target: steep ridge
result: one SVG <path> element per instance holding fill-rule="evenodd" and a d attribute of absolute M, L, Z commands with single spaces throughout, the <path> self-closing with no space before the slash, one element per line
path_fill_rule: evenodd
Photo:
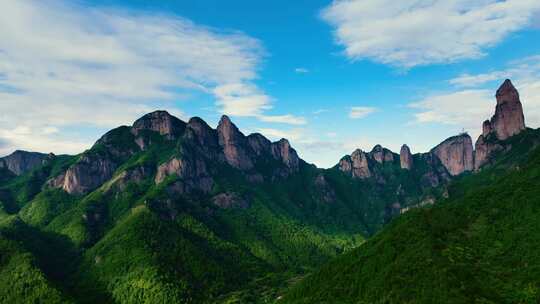
<path fill-rule="evenodd" d="M 490 156 L 503 149 L 500 142 L 514 135 L 516 135 L 526 129 L 522 105 L 520 101 L 518 90 L 513 85 L 508 78 L 497 91 L 496 96 L 497 104 L 494 116 L 489 120 L 484 121 L 482 128 L 483 131 L 475 143 L 475 170 L 479 170 L 484 165 L 490 162 Z"/>
<path fill-rule="evenodd" d="M 540 244 L 540 196 L 539 190 L 540 164 L 540 130 L 525 129 L 519 95 L 508 79 L 497 92 L 496 112 L 492 119 L 483 124 L 483 134 L 478 138 L 474 159 L 470 137 L 465 134 L 446 140 L 428 154 L 441 161 L 454 177 L 446 186 L 447 191 L 432 208 L 421 208 L 409 211 L 397 219 L 360 247 L 334 260 L 300 282 L 289 291 L 279 303 L 535 303 L 540 302 L 540 294 L 538 248 Z M 410 150 L 404 146 L 401 153 L 402 167 L 408 167 Z M 472 174 L 458 175 L 474 169 L 479 172 Z"/>
<path fill-rule="evenodd" d="M 0 159 L 0 168 L 5 168 L 11 172 L 16 175 L 20 175 L 31 170 L 36 167 L 40 165 L 46 159 L 47 155 L 42 153 L 32 152 L 17 150 L 11 154 Z"/>
<path fill-rule="evenodd" d="M 432 208 L 421 208 L 408 212 L 390 224 L 378 234 L 356 249 L 337 258 L 294 286 L 279 303 L 496 303 L 539 303 L 540 295 L 538 247 L 540 243 L 540 182 L 540 130 L 526 130 L 502 142 L 503 146 L 513 148 L 494 157 L 493 164 L 474 175 L 463 176 L 449 186 L 449 199 L 441 201 Z"/>
<path fill-rule="evenodd" d="M 74 298 L 78 302 L 207 302 L 218 297 L 224 301 L 233 300 L 249 303 L 255 295 L 263 301 L 271 298 L 287 279 L 356 246 L 383 224 L 384 216 L 379 209 L 370 210 L 385 199 L 372 194 L 380 190 L 357 186 L 357 193 L 352 198 L 342 185 L 350 184 L 346 178 L 333 175 L 333 171 L 318 169 L 300 159 L 286 139 L 271 142 L 260 134 L 243 135 L 226 116 L 222 118 L 215 130 L 199 118 L 192 118 L 186 123 L 161 110 L 144 116 L 130 126 L 119 127 L 106 133 L 88 150 L 77 156 L 54 156 L 27 172 L 0 185 L 1 220 L 20 222 L 39 233 L 44 232 L 65 241 L 66 246 L 75 248 L 77 262 L 51 277 L 40 262 L 55 259 L 54 250 L 22 250 L 36 256 L 37 270 L 51 286 L 60 286 L 60 297 Z M 10 224 L 0 224 L 0 238 L 8 242 L 18 242 L 29 248 L 34 241 L 32 235 L 15 239 L 17 235 L 10 233 Z M 14 286 L 7 280 L 0 290 L 8 290 Z M 156 287 L 148 290 L 146 283 Z"/>
<path fill-rule="evenodd" d="M 141 117 L 130 126 L 123 126 L 107 132 L 88 150 L 76 156 L 52 155 L 25 167 L 18 176 L 4 167 L 5 178 L 0 180 L 0 240 L 24 246 L 12 252 L 34 256 L 36 270 L 50 287 L 44 287 L 44 293 L 83 302 L 124 302 L 249 303 L 272 301 L 288 280 L 302 274 L 359 245 L 365 237 L 372 236 L 395 217 L 417 207 L 426 206 L 456 195 L 453 183 L 469 176 L 475 167 L 471 139 L 465 134 L 451 137 L 429 152 L 413 154 L 405 145 L 399 155 L 377 144 L 370 152 L 356 150 L 330 169 L 319 169 L 302 160 L 285 138 L 273 143 L 260 134 L 245 135 L 224 115 L 215 129 L 196 116 L 185 122 L 164 111 L 157 111 Z M 517 159 L 521 144 L 514 143 L 515 135 L 502 140 L 490 135 L 486 140 L 500 148 L 485 153 L 490 163 L 502 158 Z M 47 266 L 61 248 L 75 253 L 74 263 L 60 273 L 52 273 Z M 498 95 L 503 115 L 517 99 L 506 83 Z M 502 130 L 524 136 L 531 130 L 521 131 L 508 120 L 495 119 Z M 58 241 L 53 249 L 44 244 L 42 249 L 31 246 L 43 233 Z M 13 232 L 13 224 L 27 232 L 20 238 Z M 6 291 L 13 287 L 8 279 L 0 288 Z"/>

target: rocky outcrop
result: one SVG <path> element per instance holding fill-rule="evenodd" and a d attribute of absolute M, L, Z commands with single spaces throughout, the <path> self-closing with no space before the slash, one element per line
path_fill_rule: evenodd
<path fill-rule="evenodd" d="M 419 155 L 418 160 L 426 165 L 423 166 L 427 169 L 422 173 L 420 180 L 420 186 L 425 189 L 437 187 L 450 181 L 451 177 L 446 168 L 435 154 L 431 153 L 424 153 Z"/>
<path fill-rule="evenodd" d="M 297 154 L 296 150 L 292 148 L 288 140 L 286 139 L 282 139 L 277 142 L 271 144 L 271 152 L 275 159 L 279 160 L 289 169 L 291 173 L 299 170 L 300 159 Z"/>
<path fill-rule="evenodd" d="M 259 133 L 255 133 L 247 136 L 247 141 L 249 146 L 253 152 L 256 156 L 261 156 L 268 153 L 268 151 L 271 151 L 271 147 L 272 143 L 265 137 Z"/>
<path fill-rule="evenodd" d="M 489 140 L 481 134 L 475 144 L 474 167 L 474 169 L 477 171 L 484 165 L 488 163 L 490 159 L 490 156 L 499 151 L 503 150 L 503 146 L 496 141 L 492 139 L 493 140 Z"/>
<path fill-rule="evenodd" d="M 499 142 L 519 133 L 526 129 L 525 125 L 523 111 L 518 92 L 510 80 L 506 80 L 497 91 L 496 96 L 497 103 L 495 113 L 491 120 L 484 121 L 482 128 L 482 133 L 477 140 L 475 144 L 474 169 L 478 170 L 484 165 L 488 163 L 491 155 L 503 149 L 502 145 Z"/>
<path fill-rule="evenodd" d="M 464 133 L 460 135 L 449 138 L 431 150 L 431 153 L 435 154 L 451 175 L 455 176 L 467 171 L 474 170 L 473 151 L 472 141 L 469 135 Z"/>
<path fill-rule="evenodd" d="M 20 175 L 29 171 L 41 165 L 47 158 L 47 154 L 45 154 L 18 150 L 7 156 L 0 159 L 0 167 L 7 168 L 11 172 L 16 175 Z"/>
<path fill-rule="evenodd" d="M 177 175 L 180 179 L 172 185 L 177 194 L 184 194 L 191 193 L 194 191 L 199 191 L 204 193 L 208 193 L 211 191 L 213 184 L 213 180 L 208 171 L 205 161 L 199 158 L 182 158 L 176 157 L 158 167 L 155 179 L 156 184 L 164 181 L 168 175 Z"/>
<path fill-rule="evenodd" d="M 233 167 L 243 170 L 248 170 L 253 168 L 253 163 L 246 150 L 247 144 L 247 139 L 230 120 L 227 116 L 223 115 L 219 123 L 217 129 L 219 145 L 221 146 L 227 163 Z"/>
<path fill-rule="evenodd" d="M 400 153 L 400 165 L 402 169 L 408 170 L 412 169 L 413 163 L 413 158 L 410 150 L 408 146 L 404 144 L 401 148 Z"/>
<path fill-rule="evenodd" d="M 170 139 L 175 139 L 182 135 L 186 127 L 186 123 L 164 111 L 156 111 L 145 115 L 139 119 L 134 122 L 132 129 L 134 134 L 137 135 L 143 130 L 148 130 L 153 131 L 165 136 Z"/>
<path fill-rule="evenodd" d="M 490 121 L 490 125 L 499 140 L 504 140 L 525 130 L 525 126 L 523 110 L 518 91 L 516 89 L 513 85 L 510 80 L 507 79 L 496 92 L 496 96 L 497 104 L 495 114 Z"/>
<path fill-rule="evenodd" d="M 186 127 L 186 132 L 184 137 L 197 145 L 207 151 L 215 149 L 219 146 L 218 143 L 218 139 L 216 131 L 209 126 L 205 121 L 198 117 L 192 117 L 189 121 Z"/>
<path fill-rule="evenodd" d="M 343 172 L 350 173 L 352 177 L 364 179 L 372 176 L 368 160 L 368 154 L 357 148 L 350 156 L 346 156 L 341 159 L 338 165 L 339 170 Z"/>
<path fill-rule="evenodd" d="M 100 155 L 87 153 L 82 155 L 78 161 L 65 172 L 49 182 L 50 186 L 58 188 L 61 188 L 68 193 L 73 194 L 83 194 L 95 189 L 111 178 L 117 167 L 117 165 L 109 159 Z"/>
<path fill-rule="evenodd" d="M 385 163 L 386 162 L 393 162 L 394 158 L 394 157 L 393 153 L 389 150 L 385 148 L 384 148 L 380 145 L 376 145 L 369 154 L 375 161 L 381 164 Z"/>

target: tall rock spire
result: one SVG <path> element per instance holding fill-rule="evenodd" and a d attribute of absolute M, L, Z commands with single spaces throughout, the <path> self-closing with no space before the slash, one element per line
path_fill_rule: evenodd
<path fill-rule="evenodd" d="M 413 164 L 413 160 L 411 152 L 409 148 L 405 143 L 401 148 L 400 153 L 400 160 L 401 168 L 404 169 L 409 170 L 412 168 Z"/>
<path fill-rule="evenodd" d="M 497 104 L 495 114 L 491 120 L 491 127 L 495 132 L 498 139 L 503 140 L 519 133 L 525 129 L 525 125 L 522 105 L 520 101 L 519 93 L 513 85 L 511 81 L 507 79 L 496 92 L 496 96 Z"/>
<path fill-rule="evenodd" d="M 504 140 L 525 130 L 525 126 L 523 110 L 518 91 L 513 85 L 511 81 L 507 79 L 499 88 L 496 93 L 497 104 L 494 116 L 489 120 L 484 121 L 482 128 L 482 132 L 475 144 L 475 159 L 474 166 L 476 171 L 489 160 L 489 156 L 496 151 L 502 148 L 498 143 L 485 140 L 493 134 L 498 140 Z"/>
<path fill-rule="evenodd" d="M 220 120 L 217 128 L 219 143 L 223 148 L 224 155 L 228 163 L 232 166 L 239 169 L 251 169 L 253 165 L 252 161 L 245 150 L 247 145 L 247 139 L 231 121 L 227 115 L 223 115 Z"/>

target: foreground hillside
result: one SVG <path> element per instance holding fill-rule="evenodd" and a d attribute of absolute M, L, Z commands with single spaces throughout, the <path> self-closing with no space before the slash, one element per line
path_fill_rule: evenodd
<path fill-rule="evenodd" d="M 398 155 L 378 144 L 369 152 L 358 149 L 342 158 L 332 169 L 320 169 L 302 160 L 286 139 L 272 142 L 260 134 L 245 135 L 224 115 L 215 129 L 196 116 L 185 122 L 164 111 L 156 111 L 143 116 L 131 126 L 121 126 L 106 133 L 88 150 L 75 156 L 34 153 L 19 151 L 0 159 L 0 302 L 13 303 L 266 303 L 273 302 L 291 283 L 336 257 L 353 250 L 399 215 L 409 210 L 443 201 L 442 206 L 424 211 L 412 211 L 352 254 L 343 256 L 331 265 L 354 263 L 350 270 L 328 266 L 299 285 L 288 297 L 288 301 L 344 303 L 361 300 L 372 302 L 388 299 L 401 303 L 418 299 L 442 299 L 471 300 L 471 295 L 487 301 L 507 300 L 506 290 L 514 297 L 535 295 L 537 285 L 527 283 L 529 272 L 506 273 L 518 267 L 525 267 L 536 275 L 534 260 L 521 265 L 514 260 L 507 262 L 502 254 L 521 244 L 520 233 L 526 231 L 524 217 L 511 211 L 535 201 L 537 196 L 528 185 L 535 185 L 535 158 L 525 163 L 531 148 L 538 143 L 538 131 L 526 130 L 518 92 L 508 79 L 497 91 L 497 107 L 492 119 L 486 122 L 474 149 L 469 135 L 464 133 L 447 139 L 427 153 L 413 154 L 405 144 Z M 458 267 L 470 267 L 473 281 L 456 289 L 467 272 Z M 478 199 L 496 195 L 490 200 L 502 205 L 493 210 Z M 480 280 L 476 274 L 495 276 L 492 280 Z M 500 277 L 512 278 L 512 286 L 500 281 Z M 535 245 L 534 233 L 526 246 Z M 527 211 L 529 216 L 536 216 L 532 206 Z M 487 255 L 480 245 L 492 248 Z M 472 247 L 459 243 L 469 239 Z M 516 227 L 503 221 L 513 219 Z M 498 263 L 504 268 L 489 268 Z"/>
<path fill-rule="evenodd" d="M 462 177 L 449 187 L 450 198 L 430 208 L 415 209 L 408 212 L 393 222 L 382 231 L 359 248 L 340 257 L 320 269 L 295 286 L 279 303 L 521 303 L 540 303 L 540 148 L 534 148 L 540 141 L 540 130 L 528 130 L 499 144 L 510 150 L 494 156 L 494 164 L 477 174 Z"/>
<path fill-rule="evenodd" d="M 407 155 L 416 162 L 414 168 L 402 169 L 399 156 L 377 145 L 371 152 L 355 151 L 351 157 L 347 156 L 335 168 L 324 170 L 304 162 L 286 140 L 271 142 L 259 134 L 243 135 L 225 115 L 215 130 L 197 117 L 184 122 L 162 110 L 143 116 L 131 126 L 123 126 L 109 131 L 90 149 L 76 156 L 31 153 L 18 151 L 0 160 L 0 302 L 59 302 L 72 301 L 78 303 L 263 303 L 273 300 L 290 280 L 303 275 L 342 253 L 356 247 L 404 208 L 441 194 L 450 177 L 445 167 L 433 154 Z M 369 176 L 357 177 L 356 156 L 364 159 L 362 172 L 369 172 Z"/>

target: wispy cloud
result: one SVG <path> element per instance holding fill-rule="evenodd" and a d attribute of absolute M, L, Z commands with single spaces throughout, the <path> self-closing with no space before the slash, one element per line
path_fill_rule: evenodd
<path fill-rule="evenodd" d="M 540 56 L 531 56 L 520 60 L 509 62 L 507 69 L 476 74 L 464 74 L 448 81 L 455 86 L 455 91 L 434 94 L 422 100 L 409 104 L 411 108 L 418 110 L 415 116 L 414 123 L 435 123 L 457 125 L 467 130 L 474 136 L 480 133 L 482 121 L 489 118 L 493 115 L 495 106 L 495 91 L 505 78 L 511 78 L 520 93 L 527 125 L 537 128 L 540 124 Z"/>
<path fill-rule="evenodd" d="M 303 125 L 307 124 L 307 120 L 303 117 L 296 116 L 288 114 L 284 115 L 276 115 L 274 116 L 270 115 L 266 115 L 258 116 L 258 118 L 262 121 L 266 122 L 281 123 L 295 125 Z"/>
<path fill-rule="evenodd" d="M 295 72 L 299 74 L 303 74 L 311 72 L 306 68 L 300 67 L 297 68 L 295 68 Z"/>
<path fill-rule="evenodd" d="M 336 0 L 322 12 L 322 17 L 335 27 L 335 34 L 337 42 L 345 47 L 345 55 L 353 60 L 368 59 L 405 68 L 436 63 L 443 63 L 483 56 L 485 49 L 498 43 L 511 33 L 530 25 L 534 13 L 540 11 L 540 2 L 536 0 L 477 0 L 469 1 L 463 0 L 403 1 L 381 0 Z"/>
<path fill-rule="evenodd" d="M 264 117 L 264 112 L 272 107 L 272 98 L 254 84 L 259 64 L 266 54 L 259 41 L 239 32 L 225 31 L 198 25 L 184 18 L 170 15 L 102 8 L 83 7 L 72 2 L 56 0 L 44 1 L 0 1 L 0 101 L 0 126 L 3 136 L 10 136 L 10 143 L 17 144 L 19 148 L 43 150 L 61 150 L 61 142 L 68 139 L 54 136 L 52 131 L 73 125 L 108 127 L 129 123 L 142 114 L 157 108 L 164 108 L 178 114 L 184 114 L 174 106 L 177 101 L 185 100 L 192 92 L 202 92 L 215 97 L 217 110 L 230 115 Z M 24 124 L 32 131 L 28 134 L 12 133 L 13 126 Z M 38 134 L 45 127 L 49 128 L 47 134 Z"/>
<path fill-rule="evenodd" d="M 377 108 L 371 107 L 367 107 L 357 106 L 355 107 L 351 107 L 349 113 L 349 118 L 354 119 L 360 119 L 365 117 L 377 111 Z"/>
<path fill-rule="evenodd" d="M 302 141 L 305 135 L 305 131 L 302 129 L 290 129 L 286 130 L 270 128 L 260 128 L 256 131 L 271 139 L 272 140 L 278 140 L 282 138 L 285 138 L 291 141 L 297 142 Z"/>

